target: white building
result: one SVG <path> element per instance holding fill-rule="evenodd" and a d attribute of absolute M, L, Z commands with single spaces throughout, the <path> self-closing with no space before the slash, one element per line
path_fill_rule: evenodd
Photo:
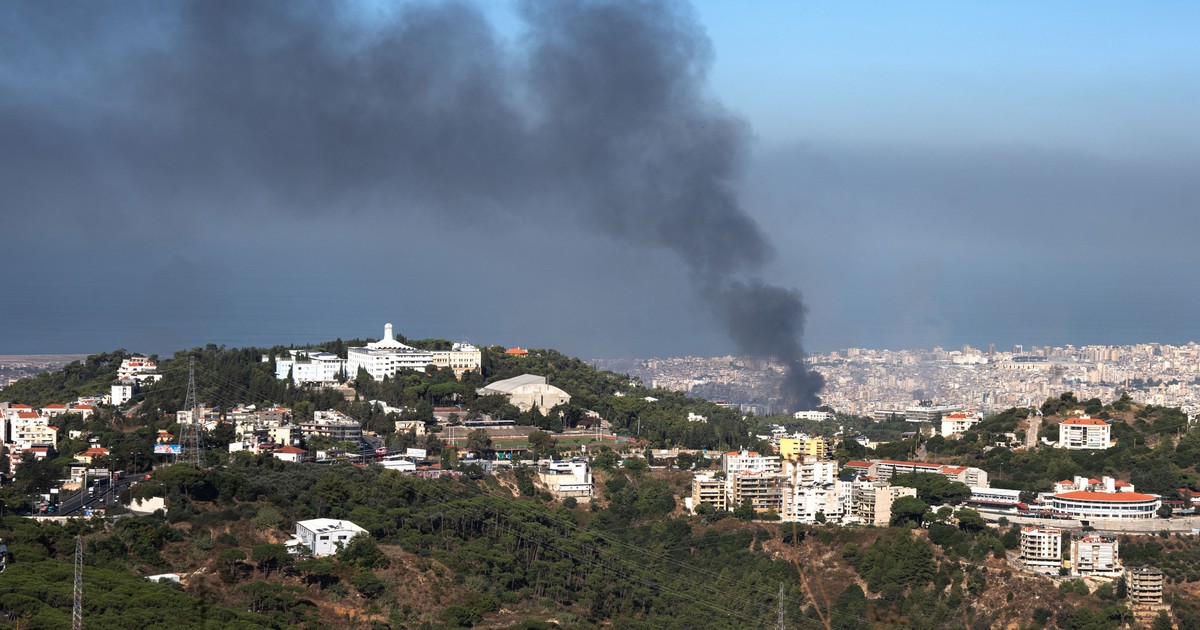
<path fill-rule="evenodd" d="M 1059 425 L 1059 434 L 1058 447 L 1075 450 L 1088 449 L 1108 449 L 1111 445 L 1110 434 L 1111 428 L 1109 424 L 1103 420 L 1086 417 L 1064 419 Z"/>
<path fill-rule="evenodd" d="M 781 458 L 777 456 L 765 456 L 753 451 L 742 450 L 728 452 L 722 456 L 722 468 L 726 473 L 727 477 L 741 472 L 758 473 L 778 473 L 782 472 Z"/>
<path fill-rule="evenodd" d="M 130 379 L 125 379 L 111 385 L 111 404 L 115 406 L 120 406 L 130 401 L 137 390 L 137 381 Z"/>
<path fill-rule="evenodd" d="M 394 339 L 392 323 L 385 324 L 384 337 L 376 342 L 368 343 L 366 347 L 349 348 L 346 369 L 350 378 L 355 378 L 361 367 L 375 380 L 381 380 L 386 377 L 393 377 L 402 370 L 426 371 L 427 366 L 434 363 L 434 353 L 422 350 L 400 343 Z"/>
<path fill-rule="evenodd" d="M 301 463 L 307 455 L 307 450 L 289 445 L 277 449 L 271 453 L 278 460 L 294 463 Z"/>
<path fill-rule="evenodd" d="M 941 426 L 940 435 L 947 437 L 963 433 L 969 430 L 983 420 L 980 414 L 971 414 L 963 412 L 956 412 L 943 415 L 941 421 Z"/>
<path fill-rule="evenodd" d="M 314 419 L 298 423 L 300 431 L 304 438 L 319 437 L 326 437 L 336 441 L 359 441 L 362 436 L 361 423 L 343 413 L 333 410 L 314 411 Z"/>
<path fill-rule="evenodd" d="M 450 368 L 460 380 L 465 372 L 481 372 L 482 354 L 479 348 L 467 343 L 455 343 L 450 351 L 433 351 L 433 365 L 442 368 Z"/>
<path fill-rule="evenodd" d="M 1115 492 L 1074 491 L 1052 495 L 1050 499 L 1051 509 L 1062 514 L 1082 520 L 1099 519 L 1109 519 L 1134 520 L 1155 518 L 1157 510 L 1161 507 L 1161 499 L 1156 495 L 1144 494 L 1133 492 Z"/>
<path fill-rule="evenodd" d="M 276 379 L 286 379 L 290 376 L 293 382 L 299 384 L 333 384 L 339 382 L 341 376 L 349 373 L 347 367 L 347 360 L 343 359 L 332 353 L 308 350 L 289 350 L 289 358 L 276 358 Z M 268 356 L 263 360 L 269 360 Z"/>
<path fill-rule="evenodd" d="M 582 459 L 566 461 L 550 461 L 539 467 L 538 474 L 539 479 L 556 497 L 591 497 L 593 490 L 593 481 L 587 461 Z"/>
<path fill-rule="evenodd" d="M 1119 544 L 1117 536 L 1089 533 L 1081 537 L 1073 538 L 1071 546 L 1072 575 L 1087 576 L 1094 575 L 1110 577 L 1117 577 L 1123 572 L 1119 559 Z"/>
<path fill-rule="evenodd" d="M 1047 573 L 1057 573 L 1062 564 L 1062 530 L 1054 527 L 1045 527 L 1027 526 L 1022 528 L 1020 540 L 1020 561 L 1030 570 Z"/>
<path fill-rule="evenodd" d="M 560 404 L 569 404 L 571 397 L 568 393 L 561 389 L 549 384 L 546 377 L 530 374 L 525 374 L 519 376 L 490 383 L 484 387 L 477 389 L 477 394 L 482 396 L 489 395 L 503 395 L 508 397 L 510 403 L 516 406 L 522 411 L 527 411 L 536 407 L 545 412 Z"/>
<path fill-rule="evenodd" d="M 794 419 L 801 420 L 807 420 L 821 422 L 834 420 L 835 416 L 833 413 L 821 411 L 798 411 L 793 414 Z"/>
<path fill-rule="evenodd" d="M 157 367 L 156 363 L 148 359 L 140 357 L 124 358 L 121 365 L 118 369 L 117 380 L 123 380 L 133 378 L 140 378 L 144 375 L 153 374 L 157 371 Z"/>
<path fill-rule="evenodd" d="M 302 549 L 314 556 L 325 556 L 338 553 L 355 536 L 366 534 L 366 530 L 349 521 L 325 518 L 320 518 L 296 522 L 296 532 L 294 538 L 288 541 L 287 545 L 294 553 Z"/>

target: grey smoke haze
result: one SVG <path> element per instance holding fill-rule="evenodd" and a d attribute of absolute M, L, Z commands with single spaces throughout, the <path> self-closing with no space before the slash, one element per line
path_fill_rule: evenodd
<path fill-rule="evenodd" d="M 197 223 L 254 217 L 283 223 L 336 214 L 362 225 L 409 213 L 448 214 L 451 221 L 518 221 L 531 225 L 566 218 L 620 240 L 670 250 L 686 264 L 694 288 L 743 353 L 776 358 L 790 367 L 784 394 L 792 408 L 815 406 L 822 381 L 804 367 L 801 342 L 806 309 L 797 291 L 768 284 L 758 276 L 775 252 L 763 230 L 738 204 L 738 187 L 748 139 L 746 125 L 705 94 L 712 51 L 688 7 L 669 2 L 523 3 L 519 12 L 527 29 L 516 43 L 506 42 L 478 9 L 464 4 L 406 5 L 393 14 L 369 15 L 367 9 L 312 2 L 195 2 L 191 3 L 97 4 L 48 10 L 42 3 L 9 4 L 0 10 L 0 90 L 0 181 L 7 217 L 18 230 L 56 223 L 94 230 L 158 220 L 178 225 L 182 238 Z"/>

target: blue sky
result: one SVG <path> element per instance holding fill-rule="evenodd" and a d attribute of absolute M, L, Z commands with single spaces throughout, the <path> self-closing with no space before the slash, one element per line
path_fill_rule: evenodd
<path fill-rule="evenodd" d="M 0 353 L 91 352 L 121 347 L 155 353 L 206 342 L 247 345 L 375 336 L 385 320 L 405 334 L 559 349 L 582 356 L 713 355 L 736 351 L 684 254 L 697 250 L 664 232 L 574 207 L 582 190 L 605 179 L 644 192 L 662 192 L 636 180 L 637 150 L 585 178 L 589 124 L 564 117 L 552 151 L 531 150 L 522 104 L 546 84 L 531 78 L 531 46 L 570 31 L 569 5 L 491 3 L 424 10 L 369 3 L 349 21 L 305 19 L 310 5 L 294 4 L 295 16 L 269 3 L 241 5 L 238 17 L 202 5 L 94 3 L 84 10 L 45 11 L 37 2 L 0 7 L 0 213 L 9 239 L 0 284 L 24 302 L 0 315 Z M 679 154 L 732 191 L 734 218 L 751 220 L 765 237 L 725 246 L 774 250 L 762 266 L 744 252 L 745 273 L 802 292 L 809 312 L 803 340 L 809 349 L 1070 343 L 1185 342 L 1196 338 L 1190 317 L 1199 307 L 1195 235 L 1200 232 L 1200 41 L 1195 3 L 716 2 L 641 6 L 655 28 L 625 42 L 616 28 L 599 48 L 626 64 L 594 98 L 615 107 L 634 106 L 679 68 L 697 72 L 679 83 L 684 119 L 696 118 L 700 150 Z M 373 52 L 371 64 L 348 60 L 331 51 L 272 56 L 272 44 L 300 32 Z M 479 93 L 438 118 L 438 99 L 466 75 Z M 661 75 L 639 75 L 638 54 L 662 55 Z M 529 173 L 562 162 L 565 183 Z M 642 135 L 688 140 L 670 124 Z M 404 45 L 372 49 L 383 33 Z M 527 32 L 523 15 L 538 14 L 540 26 Z M 602 208 L 606 192 L 590 190 L 591 205 Z"/>

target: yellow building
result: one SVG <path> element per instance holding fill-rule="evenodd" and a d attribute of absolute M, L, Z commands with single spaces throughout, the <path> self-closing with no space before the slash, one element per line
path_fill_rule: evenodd
<path fill-rule="evenodd" d="M 828 441 L 822 437 L 813 437 L 811 438 L 781 438 L 780 443 L 780 454 L 784 460 L 802 460 L 807 457 L 815 458 L 821 460 L 830 459 L 831 451 Z"/>

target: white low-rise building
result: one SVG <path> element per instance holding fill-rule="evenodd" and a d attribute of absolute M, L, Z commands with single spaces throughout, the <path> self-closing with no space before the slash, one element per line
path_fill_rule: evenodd
<path fill-rule="evenodd" d="M 554 495 L 560 497 L 591 497 L 593 490 L 592 474 L 586 460 L 578 459 L 567 461 L 550 461 L 539 466 L 538 475 L 540 481 L 547 486 Z"/>
<path fill-rule="evenodd" d="M 835 419 L 835 414 L 831 412 L 819 411 L 797 411 L 793 413 L 794 419 L 801 420 L 806 420 L 820 422 L 831 421 Z"/>
<path fill-rule="evenodd" d="M 293 382 L 299 384 L 331 384 L 339 382 L 344 375 L 348 374 L 347 361 L 332 353 L 309 350 L 289 350 L 289 358 L 276 358 L 276 379 L 286 379 L 290 377 Z"/>
<path fill-rule="evenodd" d="M 329 518 L 320 518 L 296 522 L 296 532 L 294 538 L 287 542 L 287 546 L 294 552 L 304 550 L 309 554 L 315 556 L 324 556 L 336 554 L 343 548 L 356 536 L 367 534 L 366 530 L 349 521 Z"/>
<path fill-rule="evenodd" d="M 957 435 L 967 431 L 982 421 L 981 415 L 977 413 L 956 412 L 943 415 L 941 421 L 940 435 L 947 437 Z"/>

